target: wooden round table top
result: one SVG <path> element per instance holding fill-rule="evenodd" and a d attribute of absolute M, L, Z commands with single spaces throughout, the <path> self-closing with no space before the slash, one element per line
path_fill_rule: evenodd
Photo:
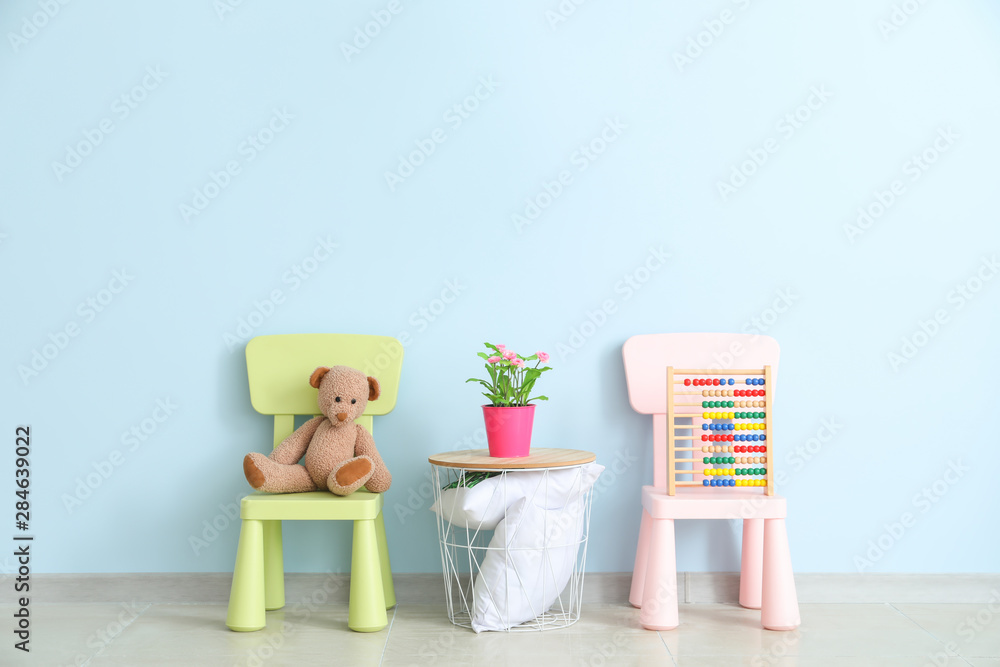
<path fill-rule="evenodd" d="M 538 469 L 581 465 L 595 461 L 597 457 L 594 453 L 582 450 L 555 448 L 536 448 L 532 447 L 528 457 L 504 458 L 496 458 L 489 455 L 488 449 L 464 450 L 441 453 L 430 456 L 428 460 L 431 464 L 446 467 L 472 469 L 495 470 Z"/>

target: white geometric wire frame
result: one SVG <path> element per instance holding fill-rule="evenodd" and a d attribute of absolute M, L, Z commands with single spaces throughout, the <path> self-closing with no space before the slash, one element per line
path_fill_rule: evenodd
<path fill-rule="evenodd" d="M 524 524 L 525 511 L 501 544 L 491 544 L 495 533 L 494 529 L 484 529 L 482 523 L 471 528 L 451 522 L 454 518 L 435 513 L 437 520 L 448 616 L 453 624 L 470 629 L 478 604 L 499 615 L 501 627 L 507 632 L 541 631 L 567 627 L 579 620 L 581 612 L 593 487 L 581 494 L 583 465 L 529 471 L 543 473 L 538 483 L 525 499 L 525 507 L 534 507 L 537 499 L 549 499 L 549 475 L 550 471 L 575 469 L 575 476 L 566 497 L 575 499 L 572 506 L 542 512 L 542 533 L 539 540 L 518 533 Z M 432 465 L 432 483 L 437 507 L 442 507 L 442 489 L 450 484 L 462 481 L 465 473 L 481 470 L 473 468 L 464 469 Z M 503 595 L 500 600 L 488 581 L 476 582 L 483 577 L 482 566 L 492 551 L 494 560 L 502 556 L 503 570 Z M 506 528 L 513 498 L 509 503 L 507 475 L 526 471 L 499 471 L 500 480 L 494 489 L 490 504 L 501 494 L 504 516 L 497 526 Z M 554 568 L 559 558 L 569 556 L 559 550 L 574 550 L 569 580 L 563 589 L 555 592 L 557 576 Z M 518 594 L 527 605 L 531 618 L 521 622 L 511 622 L 510 614 L 513 601 Z M 541 572 L 521 572 L 517 561 L 529 561 L 537 555 Z M 554 594 L 555 601 L 544 610 L 540 606 Z M 562 525 L 554 525 L 550 518 L 554 513 L 559 515 Z M 529 542 L 528 546 L 510 546 L 518 541 Z M 512 558 L 512 552 L 525 552 Z M 457 503 L 451 503 L 453 515 Z"/>

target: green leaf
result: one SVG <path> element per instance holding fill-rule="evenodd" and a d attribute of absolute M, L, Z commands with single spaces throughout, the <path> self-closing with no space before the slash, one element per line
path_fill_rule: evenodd
<path fill-rule="evenodd" d="M 468 382 L 473 381 L 478 382 L 485 388 L 489 390 L 493 390 L 495 388 L 490 384 L 483 380 L 472 378 L 472 379 L 465 381 Z"/>
<path fill-rule="evenodd" d="M 542 395 L 538 395 L 540 396 L 533 397 L 529 399 L 529 401 L 540 400 L 549 401 L 548 397 Z"/>
<path fill-rule="evenodd" d="M 490 354 L 489 356 L 488 354 L 483 352 L 479 352 L 478 355 L 480 357 L 485 360 L 489 358 Z"/>

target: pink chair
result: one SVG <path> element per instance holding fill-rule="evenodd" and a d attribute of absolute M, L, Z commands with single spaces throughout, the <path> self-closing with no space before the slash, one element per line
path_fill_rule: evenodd
<path fill-rule="evenodd" d="M 776 385 L 780 347 L 772 337 L 744 334 L 675 334 L 636 335 L 625 342 L 623 353 L 630 403 L 636 412 L 653 415 L 654 485 L 642 487 L 642 516 L 629 602 L 641 609 L 640 622 L 646 630 L 670 630 L 678 625 L 676 561 L 674 523 L 676 519 L 743 519 L 743 533 L 739 601 L 742 606 L 761 610 L 761 625 L 768 630 L 792 630 L 801 624 L 785 525 L 786 498 L 766 494 L 763 488 L 740 487 L 734 488 L 678 486 L 673 496 L 667 494 L 667 467 L 666 368 L 710 369 L 759 369 L 770 365 L 772 385 Z M 692 473 L 696 478 L 704 467 L 700 458 L 692 459 Z M 677 425 L 675 435 L 690 434 L 693 426 Z M 773 466 L 773 438 L 768 439 L 769 465 Z"/>

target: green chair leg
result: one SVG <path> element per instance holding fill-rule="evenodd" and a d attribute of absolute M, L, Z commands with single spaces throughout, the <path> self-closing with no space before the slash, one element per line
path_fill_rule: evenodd
<path fill-rule="evenodd" d="M 386 538 L 384 522 L 384 513 L 381 511 L 375 521 L 377 544 L 379 554 L 381 578 L 385 602 L 385 607 L 388 609 L 394 607 L 396 602 Z"/>
<path fill-rule="evenodd" d="M 265 601 L 265 610 L 281 609 L 285 604 L 282 540 L 282 524 L 280 520 L 267 520 L 263 522 L 263 550 Z"/>
<path fill-rule="evenodd" d="M 243 632 L 256 631 L 265 628 L 265 604 L 263 526 L 261 521 L 253 520 L 243 520 L 240 534 L 226 623 L 231 630 Z"/>
<path fill-rule="evenodd" d="M 388 625 L 379 556 L 376 522 L 372 520 L 354 520 L 348 627 L 356 632 L 376 632 Z"/>

